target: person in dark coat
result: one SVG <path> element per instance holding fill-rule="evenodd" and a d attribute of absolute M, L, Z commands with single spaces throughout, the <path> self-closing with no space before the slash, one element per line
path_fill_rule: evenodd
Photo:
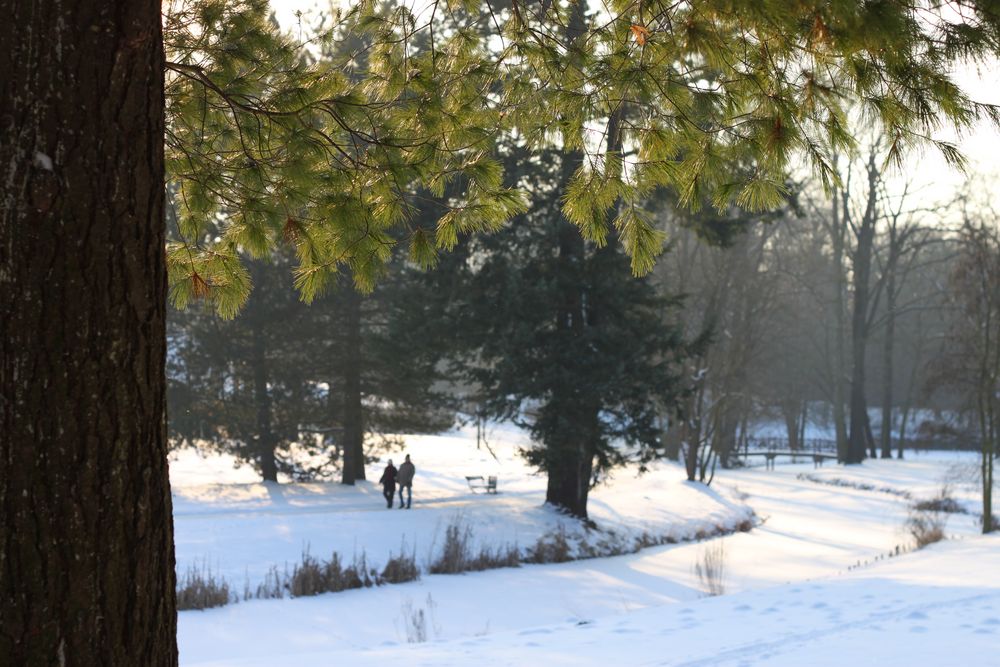
<path fill-rule="evenodd" d="M 406 454 L 404 463 L 399 468 L 397 476 L 397 481 L 399 485 L 399 491 L 400 509 L 406 508 L 409 509 L 411 505 L 412 495 L 412 483 L 415 472 L 415 467 L 410 460 L 410 456 Z M 407 492 L 407 497 L 405 507 L 403 503 L 403 492 L 405 488 Z"/>
<path fill-rule="evenodd" d="M 390 459 L 379 481 L 383 486 L 383 494 L 387 503 L 387 508 L 392 508 L 396 485 L 397 475 L 397 470 L 394 466 L 392 460 Z"/>

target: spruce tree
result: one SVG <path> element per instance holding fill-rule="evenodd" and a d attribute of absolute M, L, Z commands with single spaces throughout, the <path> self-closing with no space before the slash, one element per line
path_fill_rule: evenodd
<path fill-rule="evenodd" d="M 620 242 L 611 234 L 603 246 L 584 240 L 560 211 L 560 196 L 574 155 L 555 150 L 534 157 L 516 146 L 509 146 L 508 170 L 533 192 L 533 207 L 500 233 L 467 240 L 431 276 L 451 298 L 449 306 L 456 338 L 454 348 L 464 351 L 457 364 L 466 380 L 474 387 L 483 415 L 515 422 L 528 429 L 535 444 L 524 452 L 529 460 L 548 475 L 546 502 L 586 519 L 589 489 L 613 468 L 629 459 L 648 461 L 660 449 L 657 406 L 675 403 L 678 391 L 677 362 L 685 350 L 676 328 L 667 322 L 671 302 L 657 295 L 648 279 L 634 277 Z"/>

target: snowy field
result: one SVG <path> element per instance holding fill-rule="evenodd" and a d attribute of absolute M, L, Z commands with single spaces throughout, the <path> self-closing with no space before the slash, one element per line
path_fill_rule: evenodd
<path fill-rule="evenodd" d="M 974 515 L 949 515 L 948 541 L 890 559 L 884 555 L 911 541 L 905 527 L 910 502 L 899 494 L 906 491 L 916 500 L 934 497 L 946 483 L 952 495 L 974 512 L 977 497 L 968 474 L 976 459 L 966 454 L 930 454 L 903 461 L 871 461 L 859 467 L 779 465 L 777 470 L 720 471 L 710 489 L 687 483 L 679 466 L 665 462 L 643 476 L 624 469 L 591 495 L 591 515 L 601 530 L 588 535 L 574 523 L 541 507 L 545 481 L 523 465 L 515 454 L 520 438 L 513 432 L 496 432 L 490 441 L 498 461 L 466 434 L 409 438 L 407 448 L 417 467 L 413 510 L 386 509 L 379 489 L 369 482 L 351 490 L 335 484 L 264 485 L 220 457 L 203 458 L 181 451 L 172 461 L 178 569 L 205 562 L 237 588 L 259 581 L 270 567 L 298 562 L 304 548 L 324 559 L 334 550 L 347 557 L 362 552 L 376 565 L 405 545 L 423 569 L 439 547 L 444 527 L 459 516 L 480 544 L 528 546 L 561 526 L 570 536 L 628 541 L 644 534 L 679 539 L 741 523 L 756 512 L 753 531 L 701 542 L 664 545 L 621 556 L 454 575 L 426 575 L 416 582 L 304 598 L 242 602 L 214 610 L 181 612 L 179 619 L 181 662 L 184 666 L 369 665 L 399 662 L 411 665 L 1000 665 L 1000 537 L 978 537 Z M 725 554 L 724 596 L 707 597 L 695 569 L 708 551 Z M 498 475 L 498 496 L 470 495 L 464 475 Z M 818 481 L 875 486 L 878 490 L 862 490 Z M 381 464 L 369 468 L 369 479 L 378 479 Z"/>

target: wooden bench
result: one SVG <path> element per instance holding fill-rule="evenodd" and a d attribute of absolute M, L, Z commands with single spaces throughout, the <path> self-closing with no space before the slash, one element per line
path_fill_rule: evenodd
<path fill-rule="evenodd" d="M 467 476 L 465 477 L 471 491 L 475 493 L 481 490 L 488 493 L 497 494 L 497 476 L 492 476 L 484 477 L 480 475 L 475 476 Z"/>

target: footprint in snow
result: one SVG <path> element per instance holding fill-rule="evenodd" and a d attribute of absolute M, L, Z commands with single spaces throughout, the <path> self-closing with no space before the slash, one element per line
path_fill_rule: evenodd
<path fill-rule="evenodd" d="M 980 628 L 974 631 L 975 634 L 994 634 L 994 629 Z"/>
<path fill-rule="evenodd" d="M 980 621 L 980 625 L 1000 625 L 1000 619 L 994 617 L 990 617 Z"/>
<path fill-rule="evenodd" d="M 750 611 L 753 609 L 752 606 L 746 604 L 742 604 L 735 607 L 734 606 L 734 610 L 743 612 L 746 611 Z"/>
<path fill-rule="evenodd" d="M 926 613 L 919 611 L 914 611 L 908 614 L 906 618 L 911 619 L 926 619 L 928 618 Z"/>
<path fill-rule="evenodd" d="M 917 625 L 910 628 L 910 632 L 915 633 L 922 634 L 927 632 L 929 630 L 925 626 L 921 626 Z"/>
<path fill-rule="evenodd" d="M 823 602 L 818 602 L 812 605 L 813 610 L 814 609 L 820 609 L 828 607 L 827 603 Z"/>

